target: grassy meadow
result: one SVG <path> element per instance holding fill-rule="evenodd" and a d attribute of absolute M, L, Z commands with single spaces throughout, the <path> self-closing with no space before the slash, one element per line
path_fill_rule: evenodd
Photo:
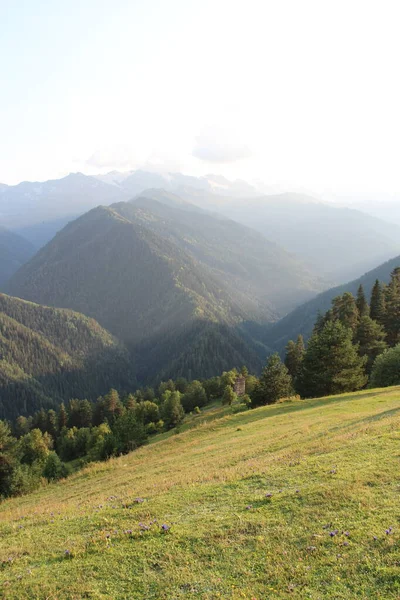
<path fill-rule="evenodd" d="M 237 414 L 226 414 L 230 409 L 214 407 L 189 421 L 179 434 L 163 434 L 135 452 L 104 463 L 92 464 L 64 481 L 49 485 L 30 495 L 8 500 L 0 504 L 0 588 L 3 599 L 219 599 L 256 600 L 298 598 L 327 599 L 400 599 L 400 388 L 387 388 L 314 400 L 290 401 Z"/>

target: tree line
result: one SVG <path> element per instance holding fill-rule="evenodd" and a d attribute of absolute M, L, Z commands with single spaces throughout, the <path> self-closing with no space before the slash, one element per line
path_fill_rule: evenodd
<path fill-rule="evenodd" d="M 86 399 L 73 399 L 55 409 L 41 409 L 29 417 L 22 415 L 12 422 L 0 421 L 0 496 L 4 497 L 26 493 L 38 487 L 42 482 L 60 479 L 90 461 L 98 461 L 129 452 L 146 443 L 149 436 L 173 429 L 178 431 L 187 413 L 199 413 L 205 405 L 216 400 L 240 410 L 274 403 L 280 399 L 298 394 L 302 397 L 317 397 L 359 390 L 369 385 L 373 387 L 400 384 L 400 267 L 392 272 L 390 283 L 386 286 L 377 280 L 368 303 L 361 285 L 356 298 L 350 293 L 335 297 L 330 310 L 318 316 L 312 335 L 306 347 L 302 337 L 288 343 L 284 362 L 276 352 L 269 357 L 260 377 L 250 374 L 245 366 L 239 370 L 235 368 L 209 379 L 189 381 L 182 377 L 161 382 L 157 388 L 148 387 L 137 389 L 134 393 L 122 394 L 113 389 L 93 402 Z M 245 394 L 238 398 L 234 390 L 238 376 L 245 378 Z"/>

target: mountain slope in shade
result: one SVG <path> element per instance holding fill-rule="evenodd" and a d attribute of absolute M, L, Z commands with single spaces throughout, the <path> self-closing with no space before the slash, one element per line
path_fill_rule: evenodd
<path fill-rule="evenodd" d="M 391 271 L 400 265 L 400 256 L 397 256 L 365 274 L 361 277 L 348 283 L 342 285 L 328 290 L 320 294 L 311 300 L 298 307 L 278 322 L 267 328 L 264 334 L 260 337 L 266 345 L 275 350 L 282 352 L 285 346 L 290 339 L 296 339 L 300 333 L 307 339 L 310 335 L 319 312 L 324 313 L 331 308 L 331 303 L 332 299 L 346 292 L 350 292 L 355 296 L 360 285 L 363 285 L 368 300 L 373 286 L 377 279 L 385 283 L 389 283 Z"/>
<path fill-rule="evenodd" d="M 52 407 L 73 397 L 94 399 L 114 386 L 126 390 L 135 384 L 135 380 L 127 351 L 111 334 L 106 331 L 94 320 L 69 310 L 63 310 L 42 306 L 0 294 L 0 418 L 13 418 L 19 414 L 31 414 L 42 406 Z"/>
<path fill-rule="evenodd" d="M 119 203 L 109 207 L 98 207 L 68 225 L 26 265 L 17 273 L 10 283 L 10 293 L 37 302 L 76 310 L 90 316 L 127 343 L 135 355 L 146 378 L 154 378 L 158 372 L 173 374 L 185 372 L 197 377 L 210 372 L 210 362 L 213 362 L 213 374 L 236 362 L 235 346 L 240 349 L 241 362 L 250 362 L 255 369 L 259 366 L 256 351 L 249 340 L 216 342 L 216 338 L 222 337 L 218 325 L 229 327 L 232 336 L 237 336 L 248 320 L 263 323 L 277 319 L 284 309 L 321 289 L 321 284 L 290 255 L 261 236 L 229 220 L 171 207 L 149 198 L 139 198 L 131 203 Z M 209 358 L 195 357 L 195 348 L 201 346 Z M 197 370 L 191 364 L 197 361 Z"/>
<path fill-rule="evenodd" d="M 0 290 L 4 287 L 9 278 L 25 263 L 32 257 L 36 250 L 35 246 L 21 236 L 2 227 L 0 227 Z"/>

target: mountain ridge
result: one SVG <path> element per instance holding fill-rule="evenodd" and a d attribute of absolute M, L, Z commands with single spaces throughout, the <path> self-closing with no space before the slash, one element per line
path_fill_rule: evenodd
<path fill-rule="evenodd" d="M 303 335 L 307 339 L 311 333 L 319 312 L 324 313 L 331 308 L 331 302 L 334 297 L 341 295 L 346 292 L 350 292 L 355 296 L 360 285 L 362 285 L 367 298 L 369 299 L 373 285 L 377 279 L 385 283 L 389 283 L 391 271 L 400 265 L 400 256 L 397 256 L 366 273 L 357 279 L 325 291 L 318 295 L 314 298 L 295 309 L 276 323 L 267 328 L 261 338 L 269 347 L 282 353 L 287 342 L 291 339 L 296 339 L 299 334 Z"/>

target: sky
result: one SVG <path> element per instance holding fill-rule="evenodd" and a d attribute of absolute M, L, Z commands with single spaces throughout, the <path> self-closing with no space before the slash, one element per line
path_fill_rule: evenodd
<path fill-rule="evenodd" d="M 0 183 L 15 184 L 24 180 L 41 181 L 80 171 L 89 174 L 140 168 L 197 175 L 215 173 L 288 189 L 309 190 L 322 195 L 400 194 L 400 83 L 399 72 L 400 38 L 398 31 L 400 8 L 398 1 L 376 0 L 56 0 L 0 0 Z"/>

